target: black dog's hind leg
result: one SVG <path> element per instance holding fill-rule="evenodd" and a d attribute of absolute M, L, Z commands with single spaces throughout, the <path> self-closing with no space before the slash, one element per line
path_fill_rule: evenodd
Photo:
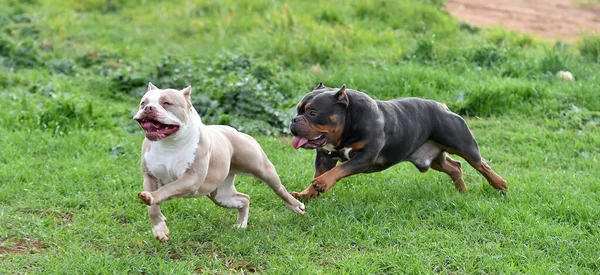
<path fill-rule="evenodd" d="M 437 158 L 433 160 L 430 167 L 435 170 L 446 173 L 452 180 L 456 188 L 460 191 L 466 191 L 467 188 L 462 177 L 461 163 L 451 158 L 443 151 Z"/>
<path fill-rule="evenodd" d="M 490 185 L 499 190 L 505 190 L 508 188 L 505 180 L 493 171 L 489 165 L 481 157 L 478 145 L 472 133 L 463 118 L 453 113 L 449 112 L 449 114 L 443 116 L 443 118 L 437 129 L 432 134 L 431 139 L 437 143 L 440 147 L 449 153 L 459 155 L 469 163 L 473 167 L 486 178 Z"/>

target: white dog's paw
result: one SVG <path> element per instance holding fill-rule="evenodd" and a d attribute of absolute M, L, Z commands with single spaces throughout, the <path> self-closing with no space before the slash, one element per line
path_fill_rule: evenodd
<path fill-rule="evenodd" d="M 236 229 L 246 229 L 247 227 L 247 222 L 243 222 L 241 223 L 237 223 L 233 225 L 233 228 Z"/>
<path fill-rule="evenodd" d="M 152 232 L 156 239 L 162 242 L 167 242 L 169 239 L 169 230 L 164 221 L 161 221 L 161 222 L 154 226 L 152 226 Z"/>
<path fill-rule="evenodd" d="M 300 202 L 299 202 L 295 205 L 286 205 L 291 211 L 299 215 L 304 215 L 306 212 L 306 208 L 304 204 Z"/>
<path fill-rule="evenodd" d="M 143 191 L 138 193 L 138 197 L 144 204 L 148 205 L 152 205 L 154 199 L 151 193 L 147 191 Z"/>

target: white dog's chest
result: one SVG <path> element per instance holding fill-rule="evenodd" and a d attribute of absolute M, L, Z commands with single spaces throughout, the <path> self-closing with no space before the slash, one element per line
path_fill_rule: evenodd
<path fill-rule="evenodd" d="M 154 143 L 147 152 L 143 156 L 145 160 L 147 169 L 154 177 L 158 179 L 160 186 L 167 184 L 176 180 L 181 177 L 192 164 L 194 160 L 197 144 L 191 144 L 181 148 L 171 149 L 165 148 L 158 143 Z"/>

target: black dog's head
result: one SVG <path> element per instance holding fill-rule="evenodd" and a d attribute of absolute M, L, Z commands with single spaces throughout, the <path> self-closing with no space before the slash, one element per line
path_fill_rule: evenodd
<path fill-rule="evenodd" d="M 323 146 L 328 143 L 337 146 L 341 141 L 341 137 L 344 129 L 346 109 L 350 103 L 346 91 L 346 86 L 344 85 L 339 89 L 329 88 L 320 83 L 313 91 L 303 97 L 303 98 L 297 106 L 297 114 L 292 120 L 290 126 L 290 130 L 294 137 L 292 144 L 295 149 L 299 148 L 312 149 Z"/>

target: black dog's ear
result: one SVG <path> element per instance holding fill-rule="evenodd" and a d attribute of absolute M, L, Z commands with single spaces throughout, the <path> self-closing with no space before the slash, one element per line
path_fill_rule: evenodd
<path fill-rule="evenodd" d="M 345 84 L 335 93 L 334 97 L 338 100 L 336 102 L 337 104 L 341 104 L 347 107 L 349 104 L 348 96 L 346 94 L 346 86 Z"/>
<path fill-rule="evenodd" d="M 319 89 L 326 88 L 326 87 L 321 81 L 318 86 L 312 90 L 318 90 Z"/>

